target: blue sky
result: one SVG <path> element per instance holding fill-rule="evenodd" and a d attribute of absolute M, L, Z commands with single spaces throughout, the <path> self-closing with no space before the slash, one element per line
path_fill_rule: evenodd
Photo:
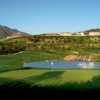
<path fill-rule="evenodd" d="M 18 29 L 22 31 L 27 32 L 34 34 L 42 33 L 47 32 L 64 32 L 68 31 L 71 32 L 75 32 L 84 30 L 92 28 L 100 28 L 100 0 L 0 0 L 0 24 L 3 25 L 9 26 L 9 27 Z"/>

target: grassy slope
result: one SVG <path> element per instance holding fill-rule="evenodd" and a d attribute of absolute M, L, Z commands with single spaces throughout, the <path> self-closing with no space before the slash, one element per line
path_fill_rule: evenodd
<path fill-rule="evenodd" d="M 38 69 L 30 69 L 28 70 L 21 70 L 13 71 L 5 72 L 0 74 L 0 78 L 6 78 L 14 80 L 23 80 L 27 82 L 32 85 L 48 86 L 59 86 L 64 84 L 68 82 L 85 82 L 92 79 L 93 77 L 100 76 L 100 70 L 60 70 L 62 71 L 58 70 L 54 70 Z"/>

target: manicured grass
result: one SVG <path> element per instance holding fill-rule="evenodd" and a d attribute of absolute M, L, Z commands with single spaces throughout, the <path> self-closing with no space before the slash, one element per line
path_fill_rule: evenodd
<path fill-rule="evenodd" d="M 0 74 L 0 78 L 2 78 L 14 80 L 21 80 L 26 82 L 32 86 L 36 85 L 37 86 L 56 86 L 54 87 L 61 86 L 69 82 L 71 83 L 75 82 L 79 83 L 86 82 L 97 76 L 100 76 L 100 70 L 60 70 L 62 71 L 58 70 L 40 69 L 30 69 L 26 70 L 20 70 L 14 71 L 4 72 Z"/>
<path fill-rule="evenodd" d="M 46 70 L 32 69 L 31 70 L 29 69 L 25 70 L 27 69 L 23 70 L 19 70 L 15 71 L 17 70 L 13 71 L 10 71 L 1 73 L 0 75 L 2 78 L 6 78 L 17 79 L 23 79 L 29 77 L 33 75 L 34 76 L 39 75 L 45 72 Z"/>
<path fill-rule="evenodd" d="M 100 78 L 93 79 L 96 77 L 99 77 L 100 75 L 100 70 L 95 70 L 97 69 L 92 70 L 88 69 L 88 70 L 83 69 L 79 69 L 75 70 L 76 69 L 71 70 L 61 69 L 62 70 L 54 69 L 24 69 L 22 65 L 23 65 L 24 62 L 29 62 L 33 61 L 46 60 L 61 59 L 68 54 L 72 53 L 68 51 L 23 51 L 23 52 L 15 54 L 4 55 L 0 55 L 0 86 L 2 85 L 10 87 L 9 86 L 37 86 L 52 87 L 52 86 L 56 88 L 57 87 L 61 87 L 66 88 L 71 87 L 71 88 L 75 87 L 80 87 L 80 84 L 82 84 L 81 88 L 82 87 L 96 87 L 96 86 L 100 88 L 100 81 L 99 83 Z M 86 50 L 87 52 L 86 54 L 91 53 L 89 54 L 94 54 L 96 51 L 98 55 L 99 54 L 99 50 L 94 51 L 90 50 Z M 81 54 L 85 54 L 85 51 L 84 50 L 80 50 L 79 53 Z M 93 80 L 91 79 L 97 80 L 92 82 L 86 83 L 83 82 L 87 82 Z M 77 49 L 76 51 L 78 51 Z M 98 59 L 100 59 L 99 57 Z M 25 85 L 24 84 L 25 82 Z"/>
<path fill-rule="evenodd" d="M 90 54 L 91 55 L 96 54 L 100 54 L 100 48 L 87 48 L 81 49 L 83 48 L 79 48 L 76 50 L 80 53 L 79 54 L 83 55 Z"/>

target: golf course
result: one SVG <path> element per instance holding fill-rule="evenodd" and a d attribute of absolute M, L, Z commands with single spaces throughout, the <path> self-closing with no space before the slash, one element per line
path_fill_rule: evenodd
<path fill-rule="evenodd" d="M 29 100 L 32 96 L 35 98 L 34 96 L 39 97 L 42 99 L 42 96 L 46 97 L 46 95 L 53 95 L 58 97 L 64 95 L 64 91 L 67 100 L 69 95 L 69 97 L 75 97 L 70 94 L 78 95 L 81 94 L 84 96 L 87 91 L 91 92 L 93 91 L 92 95 L 94 96 L 95 90 L 100 90 L 100 0 L 0 0 L 0 83 L 1 97 L 4 89 L 4 94 L 3 98 L 5 97 L 9 98 L 5 94 L 9 92 L 12 98 L 14 91 L 18 90 L 17 95 L 23 96 L 27 96 Z M 32 90 L 32 94 L 31 96 L 30 90 Z M 18 99 L 15 96 L 14 99 Z M 40 97 L 39 90 L 41 95 Z M 37 96 L 34 94 L 38 94 Z M 12 92 L 11 94 L 10 89 Z M 57 94 L 53 93 L 56 92 Z M 51 98 L 46 98 L 49 99 Z"/>
<path fill-rule="evenodd" d="M 0 55 L 0 86 L 5 87 L 15 87 L 13 88 L 20 87 L 27 87 L 31 88 L 36 87 L 44 88 L 57 89 L 94 89 L 99 89 L 100 87 L 100 70 L 98 69 L 62 69 L 44 68 L 37 68 L 37 65 L 36 68 L 24 68 L 23 65 L 25 63 L 33 62 L 38 61 L 50 60 L 57 59 L 55 60 L 60 60 L 64 59 L 65 56 L 71 52 L 67 50 L 65 51 L 30 51 L 26 50 L 28 51 L 24 51 L 17 53 L 10 54 L 4 55 Z M 94 51 L 89 49 L 85 51 L 89 54 L 93 54 L 93 52 Z M 94 53 L 99 53 L 99 49 L 94 49 L 95 52 Z M 84 52 L 80 51 L 77 52 L 80 52 L 82 54 L 84 54 L 85 50 L 83 50 Z"/>

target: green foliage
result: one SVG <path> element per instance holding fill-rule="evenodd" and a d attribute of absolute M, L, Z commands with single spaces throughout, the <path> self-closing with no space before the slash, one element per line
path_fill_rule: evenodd
<path fill-rule="evenodd" d="M 99 46 L 100 42 L 100 37 L 98 36 L 34 36 L 33 39 L 33 44 L 35 44 L 35 48 L 33 47 L 35 49 L 39 49 L 43 50 L 44 49 L 53 49 L 57 50 L 60 49 L 64 49 L 68 50 L 66 49 L 73 50 L 74 50 L 78 48 L 83 48 L 81 49 L 86 48 L 100 48 L 100 44 Z"/>
<path fill-rule="evenodd" d="M 25 50 L 76 50 L 77 48 L 82 49 L 87 49 L 85 48 L 90 49 L 88 48 L 95 49 L 100 49 L 100 36 L 33 36 L 33 39 L 29 39 L 28 37 L 22 38 L 7 39 L 0 42 L 0 54 L 4 54 L 13 53 Z"/>
<path fill-rule="evenodd" d="M 22 42 L 7 42 L 3 41 L 1 42 L 0 43 L 0 54 L 5 54 L 14 53 L 25 50 L 25 48 L 26 48 L 24 43 Z"/>
<path fill-rule="evenodd" d="M 5 88 L 29 88 L 31 86 L 25 82 L 26 81 L 14 80 L 15 79 L 11 80 L 13 79 L 4 78 L 0 78 L 0 87 Z"/>

